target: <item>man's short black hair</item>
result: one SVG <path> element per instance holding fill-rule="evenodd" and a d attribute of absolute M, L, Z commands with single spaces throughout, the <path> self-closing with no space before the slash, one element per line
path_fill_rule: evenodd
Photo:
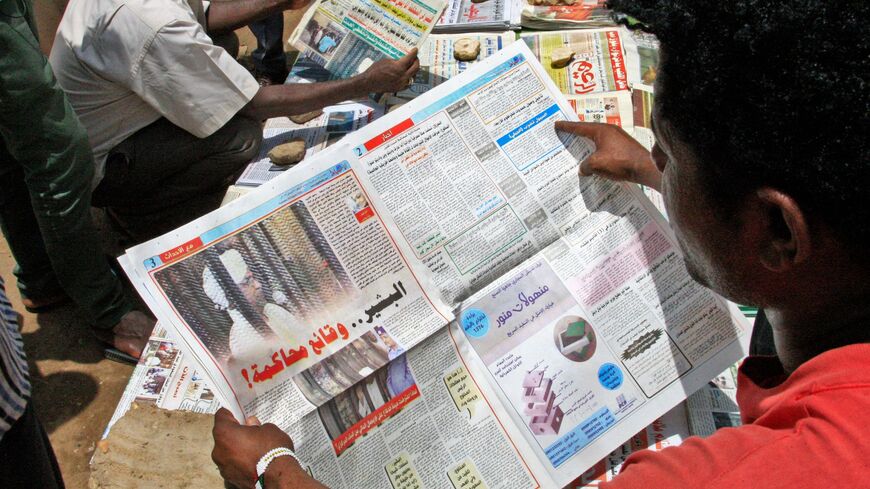
<path fill-rule="evenodd" d="M 676 136 L 697 155 L 714 198 L 726 206 L 763 185 L 777 188 L 795 197 L 803 209 L 831 226 L 844 244 L 865 248 L 870 239 L 870 164 L 868 157 L 870 97 L 870 40 L 870 2 L 831 0 L 610 0 L 609 6 L 640 21 L 661 40 L 662 58 L 658 72 L 660 92 L 655 95 L 660 115 L 676 132 Z"/>

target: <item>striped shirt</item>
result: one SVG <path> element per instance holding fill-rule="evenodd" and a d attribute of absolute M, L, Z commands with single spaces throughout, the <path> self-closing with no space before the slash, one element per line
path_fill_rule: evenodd
<path fill-rule="evenodd" d="M 29 380 L 28 369 L 21 336 L 19 330 L 16 314 L 6 296 L 2 277 L 0 277 L 0 441 L 4 435 L 23 413 L 30 397 L 31 388 Z"/>

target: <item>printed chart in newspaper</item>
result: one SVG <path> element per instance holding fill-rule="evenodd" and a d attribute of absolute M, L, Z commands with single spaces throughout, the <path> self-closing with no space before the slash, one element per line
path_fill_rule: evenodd
<path fill-rule="evenodd" d="M 294 75 L 313 81 L 349 78 L 362 72 L 376 61 L 386 58 L 398 59 L 422 44 L 443 12 L 445 5 L 444 0 L 320 0 L 309 9 L 288 41 L 300 54 L 292 70 Z"/>

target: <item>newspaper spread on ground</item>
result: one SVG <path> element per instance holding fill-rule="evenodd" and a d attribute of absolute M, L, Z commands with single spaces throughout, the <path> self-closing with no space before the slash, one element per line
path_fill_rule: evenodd
<path fill-rule="evenodd" d="M 450 0 L 444 12 L 433 29 L 434 32 L 463 32 L 471 30 L 494 30 L 515 29 L 519 28 L 521 14 L 525 0 L 486 0 L 482 1 L 466 0 Z"/>
<path fill-rule="evenodd" d="M 268 119 L 264 127 L 263 140 L 259 154 L 245 169 L 236 181 L 236 185 L 242 186 L 255 187 L 278 176 L 290 167 L 273 164 L 268 156 L 268 152 L 276 146 L 297 138 L 305 139 L 306 150 L 305 159 L 331 144 L 343 135 L 356 130 L 383 115 L 385 109 L 384 105 L 368 101 L 348 102 L 323 108 L 321 115 L 304 124 L 296 124 L 286 117 Z"/>
<path fill-rule="evenodd" d="M 580 0 L 571 5 L 551 5 L 551 1 L 542 1 L 539 6 L 526 0 L 523 4 L 521 16 L 521 24 L 523 28 L 546 30 L 599 27 L 614 25 L 610 11 L 605 8 L 606 0 Z"/>
<path fill-rule="evenodd" d="M 615 28 L 593 29 L 522 33 L 521 37 L 544 66 L 547 72 L 562 92 L 567 95 L 579 95 L 598 92 L 629 90 L 626 66 L 626 58 L 622 43 L 623 31 Z M 551 54 L 557 47 L 569 47 L 574 53 L 570 63 L 563 67 L 554 67 L 551 61 Z"/>
<path fill-rule="evenodd" d="M 456 34 L 431 34 L 420 48 L 418 57 L 421 67 L 411 84 L 406 90 L 396 93 L 396 97 L 406 101 L 414 98 L 464 71 L 475 63 L 490 56 L 516 40 L 516 34 L 511 31 L 487 33 L 483 32 Z M 480 42 L 480 53 L 477 59 L 473 61 L 459 61 L 455 59 L 453 47 L 455 42 L 460 39 L 471 39 Z"/>
<path fill-rule="evenodd" d="M 398 59 L 422 44 L 445 9 L 445 0 L 317 0 L 306 12 L 288 41 L 300 53 L 292 69 L 294 75 L 314 81 L 349 78 L 362 72 L 376 61 L 385 58 Z"/>
<path fill-rule="evenodd" d="M 592 178 L 577 179 L 577 166 L 593 149 L 587 140 L 554 132 L 554 120 L 578 120 L 575 112 L 524 43 L 516 43 L 442 84 L 222 208 L 171 233 L 127 251 L 121 262 L 145 300 L 206 376 L 216 397 L 240 419 L 251 414 L 289 430 L 299 442 L 301 458 L 322 481 L 333 487 L 383 486 L 400 479 L 435 487 L 483 481 L 489 487 L 550 487 L 566 485 L 744 354 L 749 328 L 737 310 L 690 280 L 669 227 L 636 186 Z"/>

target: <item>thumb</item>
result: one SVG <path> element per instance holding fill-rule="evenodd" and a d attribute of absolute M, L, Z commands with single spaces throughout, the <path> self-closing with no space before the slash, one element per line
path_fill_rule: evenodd
<path fill-rule="evenodd" d="M 246 417 L 245 424 L 248 426 L 259 426 L 262 424 L 256 416 L 252 416 L 247 418 Z"/>
<path fill-rule="evenodd" d="M 415 47 L 405 55 L 401 58 L 399 60 L 402 64 L 409 65 L 413 63 L 417 59 L 418 49 Z"/>

